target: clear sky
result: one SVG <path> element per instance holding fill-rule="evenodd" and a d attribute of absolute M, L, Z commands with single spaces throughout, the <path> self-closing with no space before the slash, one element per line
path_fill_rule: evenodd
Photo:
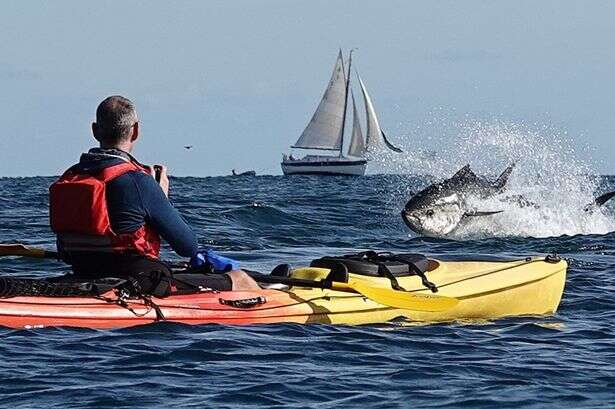
<path fill-rule="evenodd" d="M 329 78 L 338 49 L 357 47 L 356 61 L 380 115 L 380 122 L 393 139 L 425 120 L 434 109 L 445 109 L 472 117 L 491 116 L 514 121 L 544 121 L 566 131 L 579 146 L 592 146 L 600 172 L 615 173 L 614 151 L 615 115 L 615 2 L 537 1 L 288 1 L 40 1 L 1 1 L 0 6 L 0 176 L 59 174 L 93 143 L 89 128 L 97 105 L 106 95 L 124 94 L 137 104 L 142 126 L 142 140 L 135 153 L 144 163 L 165 162 L 173 174 L 202 176 L 228 174 L 232 168 L 278 174 L 281 155 L 295 141 L 311 116 Z M 184 150 L 183 145 L 195 145 L 193 150 Z"/>

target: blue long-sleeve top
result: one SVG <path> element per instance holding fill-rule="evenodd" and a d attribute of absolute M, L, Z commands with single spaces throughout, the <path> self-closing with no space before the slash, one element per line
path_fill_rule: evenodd
<path fill-rule="evenodd" d="M 179 256 L 192 257 L 198 250 L 198 244 L 196 235 L 173 206 L 154 178 L 141 172 L 132 171 L 118 177 L 107 184 L 106 189 L 106 197 L 111 227 L 117 233 L 130 233 L 135 231 L 146 224 L 154 228 Z M 96 173 L 104 168 L 122 163 L 127 160 L 136 161 L 131 155 L 121 150 L 94 148 L 87 153 L 82 154 L 80 162 L 71 168 L 86 173 Z"/>

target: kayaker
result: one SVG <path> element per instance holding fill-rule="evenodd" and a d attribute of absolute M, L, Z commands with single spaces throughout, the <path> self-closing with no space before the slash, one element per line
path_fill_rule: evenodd
<path fill-rule="evenodd" d="M 110 96 L 101 102 L 96 111 L 96 121 L 92 125 L 92 133 L 101 146 L 82 154 L 79 163 L 71 167 L 50 187 L 50 216 L 52 229 L 57 235 L 58 250 L 63 260 L 70 264 L 76 277 L 99 278 L 105 276 L 123 277 L 152 272 L 170 273 L 169 267 L 159 259 L 160 238 L 164 239 L 179 256 L 191 258 L 191 264 L 196 267 L 207 263 L 219 270 L 232 270 L 225 274 L 194 274 L 199 286 L 220 290 L 254 289 L 259 288 L 252 278 L 238 268 L 238 263 L 218 255 L 210 250 L 199 250 L 196 235 L 169 201 L 169 183 L 166 167 L 162 165 L 146 166 L 138 162 L 131 153 L 140 136 L 138 119 L 134 104 L 123 96 Z"/>

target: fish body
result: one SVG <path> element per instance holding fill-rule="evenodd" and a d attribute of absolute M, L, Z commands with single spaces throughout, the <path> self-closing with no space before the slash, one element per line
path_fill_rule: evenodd
<path fill-rule="evenodd" d="M 450 178 L 437 183 L 432 184 L 411 197 L 402 211 L 402 217 L 407 226 L 413 231 L 422 235 L 438 237 L 443 237 L 451 234 L 472 217 L 481 217 L 500 213 L 502 210 L 484 209 L 477 209 L 471 204 L 473 199 L 486 199 L 500 194 L 504 192 L 508 178 L 514 168 L 514 164 L 507 168 L 496 180 L 491 181 L 474 173 L 468 164 L 462 168 Z"/>

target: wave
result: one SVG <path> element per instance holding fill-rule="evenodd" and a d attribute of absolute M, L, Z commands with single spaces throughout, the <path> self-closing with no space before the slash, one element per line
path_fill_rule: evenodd
<path fill-rule="evenodd" d="M 221 212 L 221 216 L 226 219 L 234 222 L 246 227 L 257 227 L 294 224 L 306 224 L 311 222 L 311 221 L 275 207 L 260 203 L 252 203 L 252 204 L 234 208 Z"/>

